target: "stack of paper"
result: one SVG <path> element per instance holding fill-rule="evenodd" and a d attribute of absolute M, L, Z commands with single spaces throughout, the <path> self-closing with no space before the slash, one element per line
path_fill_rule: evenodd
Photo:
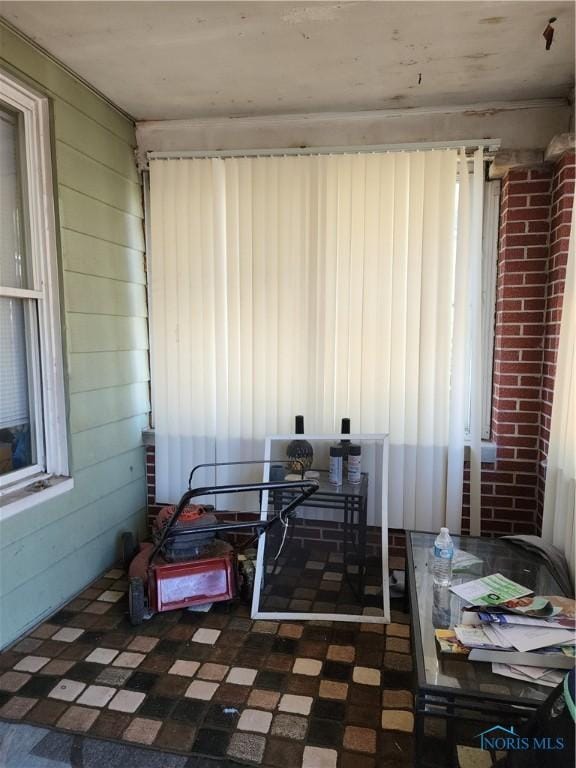
<path fill-rule="evenodd" d="M 492 671 L 496 674 L 530 683 L 551 687 L 555 687 L 562 682 L 564 675 L 560 670 L 518 665 L 510 665 L 499 663 L 492 663 Z"/>
<path fill-rule="evenodd" d="M 574 601 L 565 597 L 529 596 L 530 590 L 498 574 L 451 587 L 453 591 L 471 605 L 463 614 L 462 623 L 446 631 L 452 633 L 447 645 L 445 637 L 437 637 L 442 652 L 459 653 L 470 660 L 491 662 L 495 673 L 538 685 L 553 686 L 561 681 L 562 673 L 556 671 L 574 667 L 576 652 L 576 614 Z"/>

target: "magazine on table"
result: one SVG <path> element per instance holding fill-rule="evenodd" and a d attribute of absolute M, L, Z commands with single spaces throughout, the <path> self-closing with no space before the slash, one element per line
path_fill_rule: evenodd
<path fill-rule="evenodd" d="M 466 657 L 469 653 L 470 649 L 462 645 L 459 641 L 454 630 L 455 629 L 435 629 L 435 637 L 441 653 L 446 654 Z"/>
<path fill-rule="evenodd" d="M 576 628 L 576 624 L 573 619 L 560 617 L 554 617 L 549 619 L 501 612 L 478 611 L 477 616 L 481 622 L 503 625 L 521 626 L 530 627 L 540 627 L 550 629 L 554 628 L 567 629 L 572 629 Z"/>
<path fill-rule="evenodd" d="M 576 623 L 576 603 L 574 599 L 562 596 L 537 596 L 533 595 L 507 601 L 498 606 L 497 610 L 505 611 L 515 615 L 533 618 L 544 619 L 557 622 L 567 622 Z"/>
<path fill-rule="evenodd" d="M 496 606 L 532 594 L 533 590 L 527 588 L 509 579 L 501 574 L 497 573 L 450 587 L 451 591 L 473 606 Z"/>

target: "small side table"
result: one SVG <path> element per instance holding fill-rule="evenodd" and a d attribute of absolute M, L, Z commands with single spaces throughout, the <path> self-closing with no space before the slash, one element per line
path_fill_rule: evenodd
<path fill-rule="evenodd" d="M 343 513 L 344 536 L 343 541 L 343 554 L 345 563 L 351 553 L 349 547 L 354 551 L 355 561 L 359 568 L 359 578 L 360 594 L 356 596 L 362 601 L 364 591 L 364 585 L 366 569 L 367 517 L 368 485 L 369 477 L 368 473 L 362 473 L 360 483 L 354 484 L 345 482 L 340 486 L 335 486 L 328 482 L 328 470 L 319 470 L 319 489 L 311 497 L 301 509 L 313 508 L 338 511 Z M 277 513 L 297 493 L 289 490 L 270 491 L 270 503 Z M 357 530 L 357 543 L 354 535 Z"/>

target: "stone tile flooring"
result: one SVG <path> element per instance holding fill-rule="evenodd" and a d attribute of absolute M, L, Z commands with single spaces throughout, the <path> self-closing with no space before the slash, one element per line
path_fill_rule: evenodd
<path fill-rule="evenodd" d="M 240 602 L 216 605 L 207 613 L 180 611 L 158 614 L 136 629 L 128 622 L 125 573 L 113 568 L 64 608 L 0 655 L 0 721 L 0 767 L 5 768 L 137 768 L 212 768 L 242 764 L 281 768 L 398 768 L 413 765 L 413 683 L 409 618 L 401 609 L 401 601 L 392 599 L 392 623 L 386 626 L 360 623 L 251 621 L 248 607 Z M 427 729 L 426 765 L 443 765 L 445 740 L 442 724 L 434 720 Z M 484 766 L 488 755 L 461 746 L 461 765 Z"/>
<path fill-rule="evenodd" d="M 118 742 L 111 742 L 20 723 L 16 724 L 0 722 L 0 765 L 4 768 L 215 768 L 214 762 L 210 760 L 188 758 L 184 756 L 142 748 Z"/>
<path fill-rule="evenodd" d="M 315 547 L 313 540 L 307 542 L 299 539 L 289 540 L 282 546 L 282 531 L 279 526 L 267 535 L 264 552 L 264 559 L 266 578 L 261 594 L 259 607 L 262 612 L 272 612 L 280 615 L 284 612 L 306 612 L 358 616 L 360 621 L 363 615 L 383 615 L 382 578 L 382 556 L 369 556 L 360 561 L 351 543 L 348 554 L 325 551 Z M 323 531 L 324 521 L 312 519 L 307 521 Z M 351 536 L 351 542 L 355 541 L 358 535 L 355 531 Z M 390 567 L 399 567 L 392 562 L 402 558 L 392 558 Z"/>
<path fill-rule="evenodd" d="M 413 696 L 408 615 L 393 609 L 393 623 L 387 626 L 356 623 L 251 621 L 248 607 L 241 603 L 215 605 L 209 613 L 179 611 L 157 615 L 136 629 L 127 621 L 127 581 L 123 572 L 114 568 L 25 638 L 0 655 L 0 719 L 32 725 L 176 753 L 273 767 L 366 768 L 412 765 Z"/>

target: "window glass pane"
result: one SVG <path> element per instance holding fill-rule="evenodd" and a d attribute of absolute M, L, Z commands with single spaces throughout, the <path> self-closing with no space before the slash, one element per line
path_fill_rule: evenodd
<path fill-rule="evenodd" d="M 0 286 L 15 288 L 26 287 L 23 228 L 21 198 L 21 186 L 18 144 L 18 125 L 16 116 L 0 107 Z"/>
<path fill-rule="evenodd" d="M 26 348 L 25 304 L 28 300 L 0 297 L 0 475 L 34 464 L 33 458 L 29 402 L 28 371 Z"/>

